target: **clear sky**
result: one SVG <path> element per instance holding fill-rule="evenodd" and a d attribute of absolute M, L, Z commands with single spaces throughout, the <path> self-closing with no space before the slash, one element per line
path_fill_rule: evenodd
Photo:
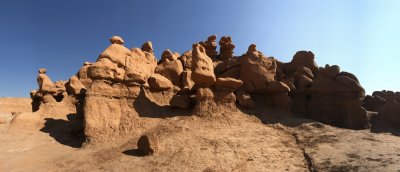
<path fill-rule="evenodd" d="M 317 65 L 334 64 L 339 65 L 341 69 L 355 74 L 368 93 L 384 89 L 400 91 L 400 1 L 396 0 L 270 0 L 176 0 L 172 1 L 160 0 L 127 1 L 73 0 L 66 1 L 56 0 L 0 0 L 0 78 L 0 96 L 28 97 L 30 90 L 37 88 L 36 78 L 38 68 L 47 68 L 47 74 L 54 80 L 66 80 L 76 73 L 85 61 L 95 61 L 100 53 L 109 45 L 108 39 L 115 34 L 123 37 L 128 48 L 139 47 L 146 41 L 152 41 L 157 57 L 167 48 L 182 53 L 191 48 L 192 43 L 204 40 L 211 34 L 232 36 L 236 48 L 235 55 L 242 55 L 251 43 L 256 43 L 258 49 L 268 56 L 273 56 L 284 62 L 290 61 L 294 53 L 299 50 L 309 50 L 315 52 Z"/>

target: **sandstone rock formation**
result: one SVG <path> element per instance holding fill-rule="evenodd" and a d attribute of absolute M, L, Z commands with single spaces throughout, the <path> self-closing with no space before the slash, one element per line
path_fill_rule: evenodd
<path fill-rule="evenodd" d="M 389 99 L 391 100 L 388 100 L 379 112 L 378 111 L 377 118 L 380 120 L 386 123 L 387 123 L 391 124 L 400 128 L 400 104 L 397 100 L 393 99 Z"/>
<path fill-rule="evenodd" d="M 364 104 L 363 105 L 367 110 L 376 112 L 380 111 L 388 100 L 395 100 L 398 102 L 400 102 L 400 92 L 396 92 L 384 90 L 382 91 L 375 91 L 371 94 L 373 95 L 367 95 L 364 100 Z"/>
<path fill-rule="evenodd" d="M 211 35 L 213 36 L 209 36 L 205 42 L 199 42 L 199 44 L 205 48 L 207 56 L 211 57 L 209 58 L 215 59 L 218 54 L 218 52 L 216 50 L 217 46 L 216 42 L 217 36 L 215 35 Z"/>
<path fill-rule="evenodd" d="M 182 73 L 184 70 L 182 63 L 178 58 L 177 54 L 172 53 L 170 50 L 167 50 L 163 52 L 162 57 L 160 62 L 155 69 L 155 73 L 157 73 L 165 77 L 169 80 L 175 85 L 177 86 L 181 86 L 182 83 L 181 78 Z"/>
<path fill-rule="evenodd" d="M 339 67 L 326 65 L 325 68 L 320 68 L 318 74 L 314 80 L 312 85 L 309 91 L 312 96 L 307 107 L 311 118 L 323 122 L 337 126 L 342 127 L 356 129 L 362 129 L 370 127 L 369 118 L 366 110 L 362 106 L 362 100 L 365 95 L 364 89 L 361 86 L 357 81 L 349 77 L 339 75 L 340 71 Z"/>
<path fill-rule="evenodd" d="M 240 78 L 243 82 L 244 88 L 247 92 L 254 93 L 263 93 L 267 92 L 268 83 L 274 81 L 276 70 L 276 61 L 271 58 L 267 58 L 260 52 L 256 50 L 256 44 L 250 45 L 246 54 L 242 57 L 240 61 L 241 67 L 240 74 Z"/>
<path fill-rule="evenodd" d="M 166 90 L 174 88 L 173 87 L 173 85 L 171 81 L 165 77 L 159 74 L 153 74 L 148 80 L 148 82 L 151 88 L 158 91 L 162 91 Z"/>
<path fill-rule="evenodd" d="M 240 56 L 233 56 L 234 46 L 230 37 L 222 37 L 219 42 L 220 52 L 216 51 L 216 36 L 212 35 L 204 42 L 193 44 L 193 48 L 181 55 L 168 49 L 162 53 L 161 58 L 156 58 L 151 42 L 146 42 L 139 48 L 126 48 L 121 37 L 115 36 L 110 39 L 111 44 L 102 52 L 94 63 L 85 62 L 76 75 L 71 76 L 69 80 L 52 82 L 45 69 L 40 69 L 38 77 L 38 89 L 31 92 L 32 108 L 35 112 L 29 113 L 16 113 L 12 118 L 0 116 L 0 132 L 0 152 L 7 152 L 0 155 L 0 160 L 10 160 L 10 165 L 6 163 L 6 171 L 19 170 L 15 162 L 32 155 L 39 161 L 51 166 L 44 170 L 76 171 L 89 170 L 102 171 L 107 170 L 124 171 L 128 169 L 162 171 L 179 171 L 183 169 L 193 171 L 264 171 L 269 169 L 277 171 L 369 171 L 393 171 L 399 168 L 400 159 L 396 151 L 399 140 L 395 136 L 370 133 L 366 130 L 356 131 L 348 129 L 364 129 L 370 127 L 370 115 L 386 125 L 400 126 L 400 97 L 398 92 L 387 91 L 375 92 L 370 96 L 365 97 L 365 92 L 356 76 L 350 73 L 342 71 L 338 65 L 318 67 L 313 53 L 308 51 L 298 51 L 291 61 L 286 63 L 272 57 L 268 57 L 256 49 L 255 43 L 250 45 L 247 52 Z M 23 135 L 23 142 L 11 132 L 1 132 L 9 124 L 11 131 L 23 130 L 44 132 Z M 23 145 L 17 149 L 11 148 L 6 143 Z M 138 152 L 148 155 L 156 155 L 140 158 L 134 158 L 130 156 L 142 156 Z M 84 151 L 68 148 L 86 147 Z M 52 155 L 47 159 L 40 159 L 45 155 Z M 27 163 L 30 167 L 39 165 L 32 163 Z M 36 137 L 41 139 L 31 141 L 27 140 Z M 45 152 L 50 148 L 55 152 Z M 56 141 L 64 145 L 55 145 Z M 51 165 L 47 162 L 58 162 Z M 20 172 L 29 169 L 24 167 Z"/>
<path fill-rule="evenodd" d="M 163 52 L 159 62 L 155 56 L 152 43 L 147 41 L 139 48 L 126 48 L 121 37 L 115 36 L 110 39 L 111 44 L 101 53 L 95 63 L 85 62 L 77 74 L 71 77 L 69 81 L 60 81 L 53 83 L 47 75 L 45 68 L 39 71 L 38 81 L 39 89 L 31 92 L 33 110 L 39 110 L 43 104 L 51 105 L 63 102 L 62 106 L 73 106 L 77 114 L 83 116 L 83 131 L 86 137 L 86 145 L 94 145 L 106 142 L 112 144 L 126 141 L 128 136 L 139 135 L 147 129 L 145 117 L 162 117 L 170 115 L 170 110 L 178 110 L 204 117 L 228 118 L 224 115 L 237 110 L 236 104 L 246 109 L 266 106 L 292 112 L 296 115 L 300 114 L 318 121 L 341 127 L 356 129 L 368 128 L 369 124 L 369 116 L 361 105 L 365 93 L 358 80 L 353 74 L 346 72 L 341 72 L 338 66 L 327 66 L 319 69 L 314 60 L 314 53 L 307 51 L 300 51 L 296 53 L 291 61 L 287 63 L 281 62 L 273 57 L 268 57 L 256 49 L 255 43 L 250 45 L 247 52 L 238 58 L 233 55 L 234 44 L 229 36 L 222 37 L 219 42 L 220 52 L 216 51 L 216 36 L 212 35 L 204 42 L 193 44 L 192 49 L 181 55 L 168 49 Z"/>
<path fill-rule="evenodd" d="M 198 87 L 209 87 L 213 85 L 215 83 L 216 79 L 214 72 L 214 69 L 213 64 L 211 58 L 207 56 L 205 49 L 205 48 L 198 44 L 194 44 L 193 46 L 192 55 L 192 69 L 191 78 Z"/>
<path fill-rule="evenodd" d="M 382 91 L 374 91 L 371 95 L 367 95 L 364 100 L 363 105 L 366 109 L 373 112 L 377 112 L 377 114 L 371 117 L 371 121 L 372 125 L 376 125 L 372 128 L 383 127 L 379 125 L 383 125 L 385 127 L 389 126 L 389 127 L 393 126 L 395 128 L 399 128 L 400 124 L 400 92 L 397 92 L 384 90 Z"/>
<path fill-rule="evenodd" d="M 221 38 L 219 42 L 220 48 L 219 60 L 227 60 L 233 58 L 233 50 L 235 47 L 235 46 L 232 42 L 232 38 L 229 36 L 225 36 L 221 37 Z"/>

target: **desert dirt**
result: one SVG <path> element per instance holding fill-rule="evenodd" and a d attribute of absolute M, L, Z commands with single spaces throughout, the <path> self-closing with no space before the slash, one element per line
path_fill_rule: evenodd
<path fill-rule="evenodd" d="M 138 150 L 136 144 L 139 136 L 132 136 L 128 142 L 122 145 L 91 148 L 80 148 L 84 140 L 81 133 L 69 130 L 69 124 L 67 120 L 55 119 L 46 119 L 45 126 L 37 130 L 10 129 L 9 124 L 13 116 L 9 113 L 2 113 L 2 117 L 7 119 L 7 124 L 0 124 L 0 171 L 398 171 L 400 167 L 400 137 L 385 133 L 372 133 L 368 130 L 351 130 L 337 128 L 294 116 L 290 113 L 267 108 L 260 107 L 252 110 L 240 110 L 223 114 L 217 117 L 202 118 L 195 116 L 174 116 L 162 118 L 143 117 L 151 126 L 150 130 L 156 132 L 160 140 L 160 151 L 156 155 L 142 156 Z M 32 115 L 32 113 L 24 113 L 20 115 Z"/>

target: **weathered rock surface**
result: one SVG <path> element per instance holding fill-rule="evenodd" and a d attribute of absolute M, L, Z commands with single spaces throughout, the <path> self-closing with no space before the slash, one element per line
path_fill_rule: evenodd
<path fill-rule="evenodd" d="M 222 37 L 219 42 L 220 52 L 216 51 L 216 36 L 212 35 L 205 41 L 193 45 L 192 49 L 181 55 L 168 49 L 163 52 L 159 62 L 155 56 L 152 43 L 147 41 L 139 48 L 125 48 L 123 38 L 115 36 L 110 39 L 111 44 L 100 55 L 95 63 L 85 62 L 76 75 L 71 77 L 69 81 L 58 81 L 53 83 L 47 75 L 45 68 L 39 71 L 38 81 L 39 89 L 31 91 L 32 107 L 36 111 L 34 116 L 18 115 L 12 123 L 14 127 L 21 128 L 31 120 L 34 126 L 43 126 L 43 117 L 59 118 L 64 120 L 68 120 L 66 112 L 73 113 L 80 117 L 75 120 L 81 123 L 80 131 L 85 137 L 85 143 L 87 147 L 100 145 L 117 146 L 129 142 L 132 138 L 136 139 L 168 118 L 181 120 L 180 116 L 194 115 L 190 119 L 197 119 L 208 120 L 221 119 L 229 123 L 233 120 L 230 115 L 238 112 L 237 105 L 242 106 L 241 110 L 254 114 L 269 108 L 287 113 L 294 112 L 293 116 L 301 116 L 339 127 L 355 129 L 362 129 L 370 127 L 370 116 L 362 105 L 381 110 L 378 114 L 373 116 L 394 125 L 398 124 L 397 106 L 399 97 L 395 92 L 377 92 L 371 97 L 364 99 L 365 92 L 355 75 L 340 71 L 340 67 L 335 65 L 318 68 L 312 52 L 306 51 L 300 51 L 296 53 L 291 61 L 287 63 L 281 62 L 273 57 L 268 57 L 256 49 L 256 44 L 249 45 L 247 52 L 238 58 L 233 55 L 234 45 L 230 37 Z M 155 152 L 149 138 L 145 138 L 149 144 L 139 146 L 147 153 Z M 394 100 L 396 106 L 389 106 L 388 102 Z M 51 108 L 58 108 L 63 110 L 53 112 Z M 385 102 L 385 106 L 378 103 Z M 49 112 L 48 116 L 42 114 Z"/>
<path fill-rule="evenodd" d="M 164 57 L 168 60 L 162 60 L 160 64 L 155 68 L 155 73 L 157 73 L 165 77 L 170 80 L 173 84 L 177 86 L 181 86 L 182 84 L 182 73 L 184 70 L 183 66 L 181 61 L 176 58 L 179 58 L 170 51 L 166 51 L 169 53 L 167 53 L 170 58 Z M 164 55 L 165 52 L 163 54 L 165 57 L 166 55 Z"/>
<path fill-rule="evenodd" d="M 362 106 L 362 100 L 365 95 L 364 90 L 359 84 L 358 82 L 347 76 L 338 76 L 339 72 L 337 67 L 326 65 L 325 68 L 320 68 L 320 71 L 314 80 L 312 85 L 309 91 L 312 96 L 307 107 L 311 118 L 325 123 L 341 127 L 356 129 L 362 129 L 370 127 L 369 117 L 366 110 Z"/>
<path fill-rule="evenodd" d="M 155 90 L 160 91 L 168 90 L 173 88 L 173 86 L 172 82 L 165 77 L 159 74 L 154 74 L 149 78 L 148 82 L 151 88 Z"/>
<path fill-rule="evenodd" d="M 393 99 L 391 99 L 386 101 L 385 105 L 381 108 L 376 117 L 378 119 L 381 121 L 391 125 L 395 126 L 400 129 L 400 104 L 397 100 Z"/>
<path fill-rule="evenodd" d="M 294 73 L 297 69 L 299 67 L 306 67 L 311 70 L 313 74 L 316 74 L 318 70 L 318 67 L 314 60 L 314 54 L 310 51 L 298 51 L 293 57 L 292 61 L 289 63 L 285 64 L 285 66 L 283 69 L 283 70 L 286 74 L 290 74 Z"/>
<path fill-rule="evenodd" d="M 212 35 L 210 36 L 209 36 L 205 42 L 199 42 L 199 44 L 205 48 L 207 56 L 208 56 L 213 59 L 215 59 L 218 54 L 218 52 L 216 50 L 217 46 L 216 41 L 217 37 L 216 35 Z"/>
<path fill-rule="evenodd" d="M 221 38 L 219 42 L 220 48 L 219 60 L 227 60 L 233 58 L 233 50 L 235 47 L 235 46 L 232 42 L 232 38 L 229 36 L 225 36 L 221 37 Z"/>
<path fill-rule="evenodd" d="M 227 78 L 223 78 L 219 77 L 221 78 L 217 78 L 215 85 L 218 89 L 218 87 L 223 88 L 234 90 L 235 90 L 242 86 L 243 84 L 244 83 L 240 80 L 232 78 L 226 77 Z"/>
<path fill-rule="evenodd" d="M 7 171 L 31 171 L 39 168 L 44 171 L 125 171 L 133 169 L 137 171 L 312 171 L 394 171 L 399 169 L 400 159 L 398 154 L 400 138 L 387 134 L 399 135 L 400 94 L 389 91 L 375 92 L 368 98 L 364 98 L 365 92 L 355 75 L 341 71 L 339 66 L 327 66 L 319 69 L 315 62 L 313 53 L 305 51 L 297 52 L 290 63 L 283 63 L 272 57 L 267 58 L 251 44 L 247 53 L 239 57 L 233 56 L 234 46 L 230 37 L 224 37 L 220 39 L 221 53 L 216 52 L 216 36 L 210 36 L 207 41 L 194 45 L 192 50 L 180 55 L 167 50 L 162 54 L 161 61 L 157 62 L 151 42 L 144 43 L 141 48 L 126 49 L 122 38 L 115 36 L 110 39 L 111 44 L 99 57 L 95 63 L 85 63 L 76 75 L 71 77 L 69 81 L 57 81 L 53 83 L 43 68 L 39 72 L 38 81 L 39 89 L 31 91 L 33 113 L 0 114 L 0 150 L 0 162 L 8 162 L 1 169 Z M 331 127 L 325 124 L 354 129 L 369 128 L 369 116 L 373 117 L 371 130 L 350 130 Z M 367 112 L 361 105 L 380 112 Z M 87 149 L 79 151 L 75 149 L 84 145 Z M 395 130 L 385 129 L 390 124 Z M 304 117 L 327 123 L 322 124 Z M 155 155 L 140 158 L 144 154 Z M 237 109 L 236 104 L 244 108 Z"/>
<path fill-rule="evenodd" d="M 194 44 L 193 46 L 192 55 L 192 70 L 191 77 L 195 84 L 199 87 L 209 87 L 213 85 L 215 83 L 216 79 L 214 72 L 214 69 L 212 61 L 210 57 L 208 57 L 205 51 L 205 48 L 198 44 Z"/>
<path fill-rule="evenodd" d="M 371 111 L 377 112 L 381 110 L 384 106 L 388 100 L 395 100 L 398 102 L 400 102 L 400 92 L 396 92 L 383 90 L 384 91 L 375 91 L 371 94 L 373 95 L 368 95 L 365 97 L 363 107 L 368 110 Z"/>
<path fill-rule="evenodd" d="M 88 67 L 92 65 L 93 64 L 89 62 L 85 62 L 81 68 L 78 72 L 76 76 L 78 77 L 80 81 L 84 86 L 85 88 L 89 88 L 92 82 L 92 81 L 88 76 L 87 71 Z"/>
<path fill-rule="evenodd" d="M 245 91 L 251 93 L 266 93 L 267 89 L 268 83 L 274 81 L 276 70 L 276 61 L 271 58 L 267 58 L 260 52 L 256 50 L 256 44 L 250 45 L 246 54 L 240 59 L 241 67 L 240 74 L 240 78 L 243 82 Z"/>
<path fill-rule="evenodd" d="M 69 81 L 67 85 L 66 84 L 66 89 L 68 93 L 76 96 L 76 95 L 80 94 L 84 94 L 84 93 L 86 90 L 85 86 L 82 84 L 77 76 L 72 76 Z"/>

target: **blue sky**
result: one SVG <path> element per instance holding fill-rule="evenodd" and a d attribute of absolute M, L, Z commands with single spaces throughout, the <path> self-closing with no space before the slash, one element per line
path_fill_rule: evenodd
<path fill-rule="evenodd" d="M 127 48 L 140 47 L 144 41 L 152 41 L 157 57 L 167 48 L 182 53 L 191 48 L 192 43 L 205 40 L 210 34 L 231 35 L 236 46 L 235 55 L 242 55 L 251 43 L 256 43 L 258 49 L 268 56 L 273 56 L 284 62 L 290 61 L 294 53 L 299 50 L 309 50 L 315 52 L 317 65 L 334 64 L 339 65 L 341 69 L 355 74 L 368 93 L 384 89 L 400 91 L 400 1 L 392 0 L 307 0 L 303 1 L 291 0 L 216 0 L 194 1 L 185 0 L 167 1 L 162 0 L 124 1 L 102 1 L 98 0 L 84 1 L 39 0 L 35 1 L 11 0 L 0 0 L 0 76 L 2 81 L 0 85 L 0 97 L 28 97 L 30 90 L 37 88 L 36 77 L 38 68 L 47 68 L 48 74 L 53 80 L 67 80 L 72 75 L 76 73 L 85 61 L 95 61 L 100 53 L 109 45 L 108 39 L 115 34 L 124 37 Z"/>

